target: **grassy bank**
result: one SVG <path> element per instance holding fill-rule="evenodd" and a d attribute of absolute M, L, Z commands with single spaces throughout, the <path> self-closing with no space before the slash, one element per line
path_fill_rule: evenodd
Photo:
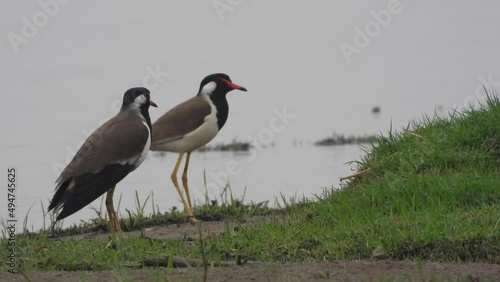
<path fill-rule="evenodd" d="M 394 259 L 479 262 L 500 263 L 500 101 L 493 97 L 480 109 L 455 114 L 445 119 L 424 118 L 400 132 L 392 131 L 372 143 L 365 157 L 356 163 L 362 173 L 349 179 L 342 190 L 327 190 L 315 200 L 283 201 L 280 210 L 255 205 L 249 209 L 237 209 L 242 206 L 241 201 L 227 201 L 226 212 L 212 219 L 223 219 L 235 214 L 240 218 L 254 214 L 267 214 L 266 218 L 255 224 L 227 229 L 225 233 L 203 240 L 204 253 L 209 261 L 219 261 L 238 257 L 261 262 L 348 260 L 370 258 L 373 248 L 382 248 Z M 110 248 L 109 239 L 77 240 L 53 240 L 47 232 L 36 235 L 19 235 L 16 239 L 19 268 L 29 270 L 92 270 L 120 268 L 124 264 L 135 264 L 143 259 L 161 257 L 168 254 L 192 258 L 203 258 L 201 242 L 183 238 L 155 240 L 138 235 L 123 239 Z M 198 214 L 208 216 L 221 209 L 220 203 L 208 203 L 198 208 Z M 0 254 L 5 257 L 5 247 Z M 2 263 L 2 271 L 8 267 Z M 0 244 L 7 245 L 5 238 Z"/>

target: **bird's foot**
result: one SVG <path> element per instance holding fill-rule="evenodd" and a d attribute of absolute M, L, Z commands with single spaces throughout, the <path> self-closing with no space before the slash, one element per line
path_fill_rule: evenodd
<path fill-rule="evenodd" d="M 196 218 L 194 215 L 187 215 L 181 219 L 177 225 L 177 227 L 180 227 L 181 224 L 188 223 L 188 221 L 191 225 L 195 225 L 196 223 L 200 223 L 201 221 L 197 219 Z"/>
<path fill-rule="evenodd" d="M 198 223 L 201 223 L 201 221 L 197 219 L 194 215 L 189 216 L 187 217 L 189 221 L 192 225 L 194 225 Z"/>

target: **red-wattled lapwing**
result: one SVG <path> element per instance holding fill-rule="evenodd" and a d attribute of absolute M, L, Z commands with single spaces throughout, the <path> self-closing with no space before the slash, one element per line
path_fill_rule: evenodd
<path fill-rule="evenodd" d="M 72 160 L 62 172 L 56 181 L 57 185 L 48 210 L 60 211 L 57 217 L 58 221 L 78 211 L 100 196 L 107 192 L 106 205 L 109 218 L 109 224 L 110 232 L 114 235 L 121 235 L 121 228 L 113 204 L 113 194 L 117 183 L 134 170 L 144 161 L 150 148 L 152 136 L 152 126 L 148 110 L 150 106 L 158 107 L 150 98 L 150 93 L 148 89 L 141 87 L 129 89 L 124 95 L 123 102 L 119 113 L 101 126 L 89 136 Z"/>
<path fill-rule="evenodd" d="M 180 153 L 177 162 L 171 176 L 172 181 L 183 203 L 185 211 L 191 222 L 196 221 L 189 194 L 187 174 L 191 152 L 196 149 L 206 144 L 213 139 L 224 125 L 227 119 L 229 110 L 226 94 L 230 91 L 235 90 L 247 91 L 247 89 L 232 82 L 228 75 L 220 73 L 209 75 L 202 80 L 198 93 L 196 96 L 178 105 L 167 112 L 153 123 L 153 137 L 151 146 L 151 150 L 156 151 L 166 151 Z M 183 157 L 184 153 L 187 153 L 186 161 L 182 177 L 183 186 L 186 194 L 186 199 L 177 182 L 177 173 Z"/>

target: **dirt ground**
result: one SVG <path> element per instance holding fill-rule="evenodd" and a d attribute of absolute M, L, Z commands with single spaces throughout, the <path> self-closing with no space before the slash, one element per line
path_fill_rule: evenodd
<path fill-rule="evenodd" d="M 500 265 L 475 263 L 471 264 L 431 263 L 423 263 L 421 272 L 416 262 L 406 261 L 351 261 L 347 262 L 333 261 L 334 262 L 310 263 L 270 264 L 259 264 L 225 267 L 209 267 L 206 281 L 379 281 L 383 279 L 394 279 L 398 281 L 428 281 L 439 278 L 447 281 L 500 281 Z M 116 281 L 202 281 L 203 273 L 203 268 L 178 269 L 129 269 L 122 272 L 114 271 L 82 272 L 63 272 L 59 271 L 37 272 L 29 272 L 25 274 L 31 281 L 101 281 L 105 282 Z M 0 281 L 10 282 L 19 281 L 28 281 L 20 274 L 1 273 Z"/>
<path fill-rule="evenodd" d="M 436 279 L 441 279 L 445 281 L 500 281 L 500 265 L 480 263 L 455 263 L 423 262 L 420 268 L 416 261 L 394 261 L 390 260 L 337 261 L 312 263 L 293 263 L 281 264 L 251 263 L 239 266 L 208 267 L 207 281 L 378 281 L 388 279 L 399 281 L 418 281 Z M 90 272 L 74 272 L 52 271 L 28 272 L 25 277 L 21 274 L 0 273 L 0 281 L 12 282 L 17 281 L 103 281 L 107 282 L 114 281 L 203 281 L 203 267 L 174 268 L 173 269 L 161 268 L 128 269 Z M 173 225 L 148 228 L 142 231 L 143 235 L 152 239 L 181 237 L 186 238 L 197 238 L 197 229 L 187 223 L 179 226 Z M 207 222 L 202 224 L 203 236 L 208 237 L 216 236 L 226 230 L 226 222 Z M 73 237 L 84 239 L 105 236 L 109 234 L 87 234 Z M 125 236 L 138 235 L 141 231 L 125 233 Z M 259 222 L 261 219 L 253 219 L 245 223 Z M 240 225 L 242 223 L 228 223 L 230 227 Z"/>

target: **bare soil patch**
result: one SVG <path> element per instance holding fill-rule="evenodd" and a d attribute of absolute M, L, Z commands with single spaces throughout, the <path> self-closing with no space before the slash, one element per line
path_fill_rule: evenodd
<path fill-rule="evenodd" d="M 408 261 L 352 261 L 346 262 L 335 261 L 331 262 L 309 263 L 269 264 L 256 264 L 226 267 L 209 267 L 207 281 L 378 281 L 382 279 L 394 279 L 398 281 L 416 281 L 436 279 L 442 279 L 446 281 L 497 281 L 500 277 L 500 266 L 495 264 L 473 263 L 445 263 L 429 262 L 423 263 L 421 269 L 416 262 Z M 42 272 L 31 272 L 25 273 L 31 281 L 101 281 L 105 282 L 120 281 L 124 278 L 130 281 L 165 281 L 165 277 L 170 281 L 201 281 L 203 276 L 203 268 L 183 268 L 171 269 L 162 268 L 158 269 L 129 269 L 121 271 L 71 272 L 54 271 Z M 26 281 L 22 274 L 1 273 L 0 280 L 8 282 Z"/>

